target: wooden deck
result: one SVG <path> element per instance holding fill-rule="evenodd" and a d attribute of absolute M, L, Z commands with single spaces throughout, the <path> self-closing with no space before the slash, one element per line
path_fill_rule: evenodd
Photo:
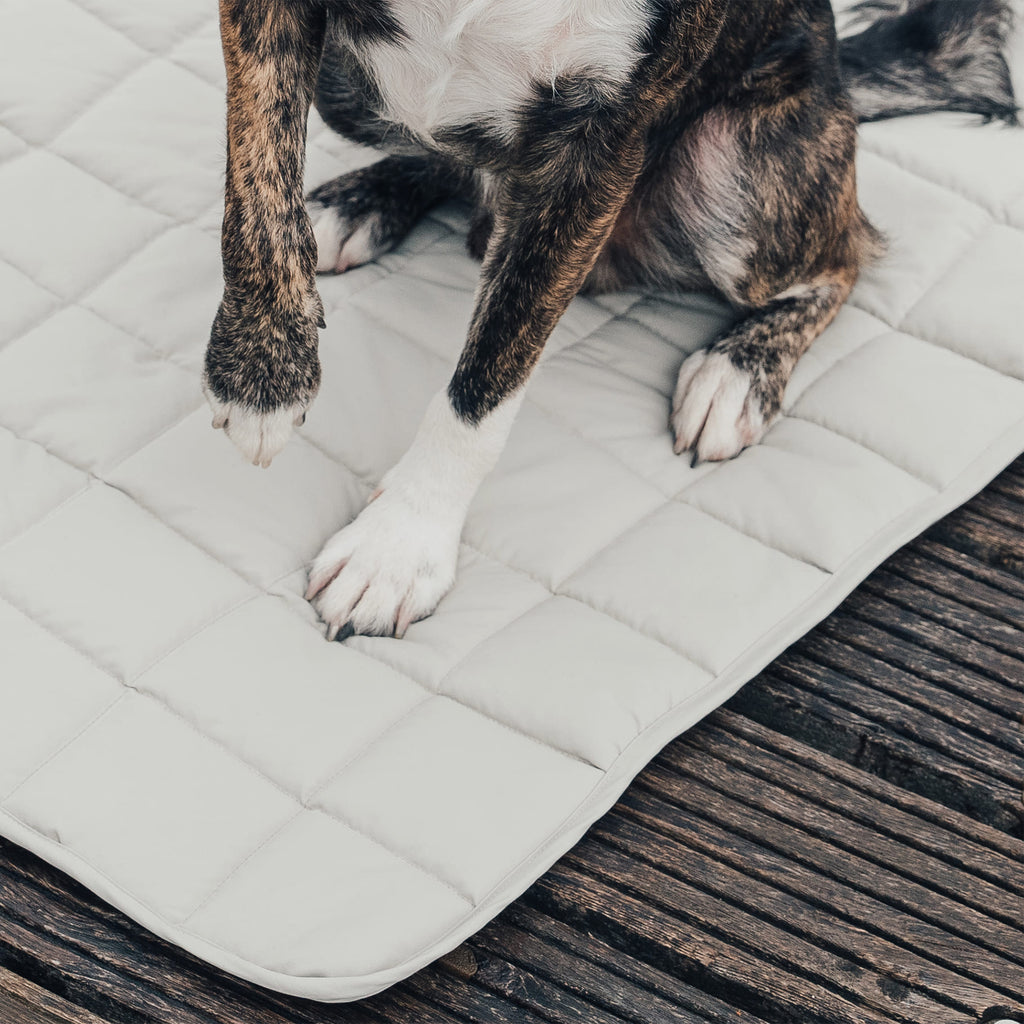
<path fill-rule="evenodd" d="M 1024 460 L 1020 460 L 986 490 L 887 562 L 832 615 L 722 709 L 664 751 L 585 840 L 500 917 L 446 959 L 387 992 L 359 1004 L 327 1006 L 280 997 L 230 979 L 152 937 L 58 872 L 10 844 L 0 842 L 0 1021 L 4 1024 L 280 1024 L 514 1022 L 564 1024 L 699 1024 L 942 1024 L 1024 1017 Z"/>

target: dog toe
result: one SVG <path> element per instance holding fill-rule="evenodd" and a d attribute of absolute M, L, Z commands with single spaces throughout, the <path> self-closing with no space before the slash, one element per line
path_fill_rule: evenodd
<path fill-rule="evenodd" d="M 767 426 L 760 409 L 760 404 L 751 374 L 737 367 L 725 353 L 702 350 L 689 356 L 681 368 L 674 398 L 671 424 L 675 437 L 674 451 L 678 454 L 691 449 L 694 453 L 694 465 L 704 461 L 720 461 L 734 457 L 746 447 L 759 441 Z"/>

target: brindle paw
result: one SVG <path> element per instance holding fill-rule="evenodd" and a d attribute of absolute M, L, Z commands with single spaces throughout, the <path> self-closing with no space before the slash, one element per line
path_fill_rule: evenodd
<path fill-rule="evenodd" d="M 307 198 L 307 210 L 316 240 L 318 273 L 341 273 L 371 261 L 395 247 L 408 233 L 424 213 L 439 200 L 454 193 L 458 185 L 458 172 L 436 158 L 392 156 L 329 181 L 314 189 Z"/>
<path fill-rule="evenodd" d="M 264 468 L 268 467 L 290 438 L 295 428 L 305 422 L 306 404 L 297 403 L 264 413 L 240 403 L 220 401 L 205 387 L 205 394 L 213 412 L 212 427 L 223 430 L 249 462 Z"/>
<path fill-rule="evenodd" d="M 687 450 L 694 450 L 694 466 L 702 461 L 719 461 L 734 457 L 744 448 L 759 441 L 776 415 L 764 416 L 766 400 L 751 373 L 736 366 L 726 353 L 700 349 L 682 363 L 675 392 L 670 424 L 675 438 L 674 450 L 678 455 Z"/>
<path fill-rule="evenodd" d="M 251 302 L 243 304 L 234 297 L 230 303 L 226 295 L 214 323 L 206 354 L 203 390 L 213 411 L 213 427 L 222 428 L 250 462 L 266 467 L 287 442 L 297 424 L 301 423 L 318 390 L 321 370 L 317 353 L 318 327 L 323 325 L 322 306 L 315 290 L 311 289 L 300 316 L 276 309 L 263 309 Z"/>
<path fill-rule="evenodd" d="M 380 214 L 374 212 L 359 218 L 350 218 L 336 207 L 323 205 L 311 200 L 307 202 L 307 211 L 312 225 L 317 248 L 317 273 L 342 273 L 371 261 L 391 248 L 386 239 Z"/>

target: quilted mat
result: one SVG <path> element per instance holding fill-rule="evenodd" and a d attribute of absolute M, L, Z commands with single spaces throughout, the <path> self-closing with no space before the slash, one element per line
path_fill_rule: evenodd
<path fill-rule="evenodd" d="M 320 282 L 329 326 L 320 336 L 325 383 L 305 425 L 268 471 L 252 468 L 211 424 L 199 387 L 202 352 L 221 289 L 219 259 L 224 97 L 214 5 L 207 0 L 1 0 L 0 74 L 0 833 L 60 867 L 159 935 L 240 976 L 281 991 L 323 1000 L 350 1000 L 384 988 L 455 946 L 526 888 L 600 816 L 658 748 L 716 706 L 831 609 L 887 554 L 981 487 L 1024 447 L 1024 133 L 944 115 L 882 124 L 863 132 L 862 201 L 893 247 L 799 366 L 786 396 L 786 414 L 760 445 L 728 463 L 696 467 L 673 455 L 665 420 L 680 359 L 712 338 L 729 316 L 718 302 L 696 296 L 625 294 L 575 302 L 556 330 L 500 464 L 471 507 L 454 591 L 402 640 L 361 638 L 330 644 L 303 596 L 306 566 L 328 536 L 352 517 L 410 440 L 429 399 L 451 373 L 470 313 L 478 267 L 464 253 L 465 210 L 453 204 L 428 217 L 399 249 L 375 264 Z M 307 177 L 313 185 L 369 158 L 314 124 Z"/>

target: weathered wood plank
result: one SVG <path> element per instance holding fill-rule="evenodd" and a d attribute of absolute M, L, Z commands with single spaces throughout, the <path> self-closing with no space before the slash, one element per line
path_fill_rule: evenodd
<path fill-rule="evenodd" d="M 501 921 L 509 921 L 519 928 L 564 950 L 572 963 L 580 965 L 573 967 L 569 976 L 571 986 L 594 992 L 609 1006 L 620 999 L 638 1013 L 650 1003 L 653 1008 L 670 1007 L 687 1015 L 682 1019 L 719 1024 L 767 1024 L 762 1018 L 735 1006 L 633 956 L 624 949 L 608 944 L 592 931 L 555 918 L 532 904 L 533 888 L 503 913 Z M 587 965 L 595 966 L 604 972 L 596 982 Z"/>
<path fill-rule="evenodd" d="M 1007 655 L 1010 660 L 1000 659 L 1010 667 L 1008 675 L 1019 683 L 1024 683 L 1024 654 L 1021 643 L 1020 630 L 1011 624 L 978 611 L 957 599 L 957 595 L 952 593 L 945 595 L 917 584 L 882 567 L 871 574 L 862 585 L 862 592 L 870 594 L 877 594 L 889 603 L 922 615 L 978 643 L 984 644 Z"/>
<path fill-rule="evenodd" d="M 591 991 L 582 996 L 571 991 L 563 984 L 561 977 L 557 982 L 536 971 L 537 959 L 525 966 L 521 956 L 506 956 L 509 946 L 520 948 L 529 941 L 529 936 L 518 937 L 511 929 L 502 934 L 498 925 L 474 937 L 470 944 L 474 957 L 473 982 L 499 998 L 502 1005 L 512 1003 L 531 1014 L 531 1019 L 541 1018 L 556 1024 L 622 1024 L 623 1016 L 608 1011 L 595 1003 Z M 554 966 L 572 971 L 576 965 L 558 956 L 558 950 L 545 949 Z M 674 1017 L 671 1024 L 680 1024 L 683 1018 Z"/>
<path fill-rule="evenodd" d="M 864 984 L 856 986 L 859 998 L 874 999 L 873 987 L 889 987 L 887 981 L 902 985 L 937 1004 L 945 1002 L 967 1013 L 976 1013 L 1006 997 L 1006 990 L 998 991 L 939 965 L 851 920 L 845 912 L 822 911 L 803 895 L 797 896 L 729 865 L 712 851 L 711 857 L 693 846 L 681 846 L 652 822 L 639 821 L 636 817 L 614 812 L 596 826 L 592 834 L 597 840 L 686 884 L 692 878 L 702 893 L 720 900 L 762 922 L 757 941 L 771 948 L 772 959 L 780 957 L 783 949 L 793 948 L 793 960 L 806 970 L 808 962 L 801 944 L 808 941 L 837 959 L 828 965 L 850 974 L 849 965 L 856 965 L 864 976 Z M 976 948 L 973 962 L 980 966 L 999 967 L 997 959 Z M 923 1004 L 912 1009 L 922 1015 L 935 1008 Z M 1018 979 L 1024 977 L 1024 968 L 1009 966 Z"/>
<path fill-rule="evenodd" d="M 1021 530 L 1004 524 L 994 522 L 974 511 L 971 504 L 957 510 L 935 524 L 925 533 L 925 537 L 937 540 L 972 556 L 983 563 L 1020 577 L 1024 577 L 1024 553 L 1021 546 Z"/>
<path fill-rule="evenodd" d="M 972 611 L 1006 624 L 1018 632 L 1024 628 L 1024 600 L 1007 600 L 1007 591 L 987 582 L 961 573 L 951 577 L 948 565 L 917 551 L 912 545 L 899 551 L 884 564 L 887 571 L 923 588 L 931 593 L 953 597 L 959 604 L 969 607 Z M 1024 583 L 1020 590 L 1024 596 Z"/>
<path fill-rule="evenodd" d="M 804 792 L 809 800 L 839 798 L 839 813 L 948 861 L 953 866 L 976 876 L 990 879 L 996 886 L 1024 893 L 1024 841 L 955 811 L 945 805 L 899 787 L 816 748 L 734 712 L 729 704 L 713 713 L 698 729 L 677 742 L 680 750 L 703 736 L 718 744 L 737 748 L 741 755 L 750 750 L 795 766 L 796 770 L 813 774 L 815 788 Z"/>
<path fill-rule="evenodd" d="M 1022 813 L 1018 788 L 870 720 L 851 708 L 795 685 L 779 663 L 761 676 L 757 685 L 739 694 L 730 707 L 767 726 L 775 726 L 797 739 L 803 740 L 897 785 L 943 803 L 982 822 L 1008 831 L 1020 829 Z"/>
<path fill-rule="evenodd" d="M 835 917 L 842 915 L 859 928 L 881 936 L 888 942 L 883 951 L 899 965 L 922 957 L 946 968 L 940 983 L 953 989 L 969 978 L 978 982 L 975 1001 L 998 988 L 1004 996 L 1024 992 L 1024 964 L 1013 962 L 924 918 L 917 897 L 922 894 L 932 916 L 946 919 L 958 909 L 916 885 L 908 891 L 907 880 L 849 854 L 655 765 L 650 767 L 620 801 L 609 820 L 615 822 L 618 816 L 630 817 L 681 845 L 679 850 L 663 860 L 675 872 L 684 864 L 690 869 L 689 849 L 737 871 L 721 891 L 746 901 L 748 878 L 758 879 L 803 901 L 809 901 L 825 919 L 826 931 Z M 855 932 L 852 953 L 862 949 L 861 935 Z M 708 876 L 703 870 L 698 875 L 703 886 Z M 654 847 L 639 856 L 651 857 Z"/>
<path fill-rule="evenodd" d="M 841 607 L 844 613 L 854 615 L 876 625 L 897 637 L 907 640 L 946 658 L 951 664 L 961 666 L 1011 686 L 1018 687 L 1022 686 L 1021 661 L 915 611 L 889 602 L 877 589 L 872 592 L 862 588 L 853 592 Z"/>
<path fill-rule="evenodd" d="M 98 1017 L 18 975 L 0 967 L 0 1020 L 7 1024 L 108 1024 Z"/>
<path fill-rule="evenodd" d="M 1002 493 L 996 488 L 987 488 L 978 494 L 972 501 L 972 508 L 979 513 L 992 521 L 1004 524 L 1013 529 L 1019 530 L 1024 529 L 1024 516 L 1021 504 L 1014 494 L 1007 495 Z"/>
<path fill-rule="evenodd" d="M 1012 500 L 1020 506 L 1024 505 L 1024 470 L 1018 469 L 1020 462 L 1009 468 L 992 482 L 987 489 L 1000 494 Z"/>
<path fill-rule="evenodd" d="M 562 913 L 589 915 L 592 922 L 664 961 L 685 976 L 696 973 L 711 990 L 725 991 L 739 1005 L 765 1006 L 765 1014 L 783 1017 L 788 1013 L 805 1022 L 821 1020 L 845 1024 L 891 1024 L 897 1021 L 919 1024 L 921 1007 L 935 1010 L 933 1002 L 919 995 L 913 1017 L 900 1012 L 893 999 L 878 987 L 878 981 L 847 962 L 795 937 L 787 938 L 758 919 L 733 909 L 662 872 L 587 840 L 555 866 L 548 877 L 558 890 L 540 883 L 548 897 L 572 902 L 555 903 Z M 952 1020 L 966 1019 L 962 1014 L 950 1013 Z"/>
<path fill-rule="evenodd" d="M 1024 696 L 1019 689 L 951 662 L 940 654 L 900 637 L 895 636 L 879 626 L 852 615 L 837 613 L 825 620 L 813 631 L 795 645 L 796 649 L 803 650 L 805 644 L 822 652 L 828 640 L 835 642 L 837 654 L 834 667 L 841 668 L 862 653 L 876 662 L 889 665 L 918 677 L 930 685 L 936 704 L 955 694 L 956 699 L 965 698 L 983 706 L 1011 722 L 1018 716 Z"/>
<path fill-rule="evenodd" d="M 980 778 L 1008 783 L 1012 790 L 1019 791 L 1024 778 L 1021 737 L 1002 720 L 966 702 L 952 702 L 941 718 L 927 705 L 927 687 L 920 686 L 911 678 L 896 678 L 879 669 L 871 686 L 857 678 L 845 668 L 839 671 L 792 649 L 786 657 L 765 671 L 768 679 L 789 683 L 807 693 L 819 695 L 831 703 L 855 712 L 858 716 L 939 753 L 942 757 L 973 769 Z M 986 737 L 986 726 L 992 726 L 992 738 Z M 893 697 L 892 689 L 903 694 Z"/>
<path fill-rule="evenodd" d="M 469 982 L 464 978 L 445 970 L 432 969 L 419 972 L 407 981 L 404 986 L 439 1009 L 453 1007 L 462 1018 L 475 1024 L 543 1024 L 544 1018 L 538 1016 L 516 999 L 510 997 L 516 986 L 512 981 L 504 992 L 491 990 Z M 524 995 L 528 987 L 536 992 L 535 980 L 507 965 L 507 975 L 518 976 Z M 555 1015 L 550 1018 L 553 1024 L 564 1024 L 565 1016 Z M 492 964 L 492 979 L 499 966 Z M 598 1024 L 608 1024 L 605 1020 Z"/>
<path fill-rule="evenodd" d="M 913 728 L 910 722 L 905 723 L 907 733 L 923 741 L 930 730 L 940 732 L 938 748 L 951 753 L 947 740 L 951 725 L 975 755 L 981 757 L 979 768 L 1013 783 L 1024 779 L 1024 734 L 1012 717 L 992 711 L 975 701 L 976 694 L 956 675 L 948 681 L 955 692 L 948 700 L 932 683 L 891 665 L 888 661 L 841 643 L 817 630 L 795 645 L 771 670 L 798 667 L 827 687 L 835 674 L 886 696 L 899 707 L 912 709 L 923 724 L 921 731 Z M 1003 694 L 994 687 L 986 688 L 990 699 Z M 994 746 L 1015 756 L 1011 759 L 1002 759 Z M 1024 707 L 1024 695 L 1017 694 L 1016 707 Z M 1008 695 L 1013 692 L 1001 687 Z M 837 692 L 828 687 L 829 694 Z"/>
<path fill-rule="evenodd" d="M 84 1007 L 111 1024 L 141 1024 L 152 1020 L 173 1021 L 177 1024 L 210 1024 L 210 1019 L 187 1006 L 144 988 L 127 983 L 125 977 L 34 927 L 12 919 L 0 910 L 0 965 L 21 974 L 21 966 L 32 966 L 32 979 L 42 986 L 63 993 L 68 1000 Z"/>
<path fill-rule="evenodd" d="M 1024 949 L 1020 942 L 1019 915 L 1005 888 L 958 868 L 958 836 L 874 799 L 826 776 L 809 776 L 806 767 L 785 760 L 768 751 L 757 749 L 736 735 L 723 732 L 711 726 L 664 749 L 657 762 L 764 813 L 826 841 L 947 897 L 956 909 L 940 924 L 1015 961 L 1024 957 Z"/>
<path fill-rule="evenodd" d="M 528 990 L 532 1007 L 545 1016 L 547 1007 L 552 1004 L 563 1014 L 565 1009 L 563 989 L 567 988 L 575 997 L 569 1006 L 570 1020 L 630 1022 L 634 1024 L 703 1024 L 703 1019 L 655 994 L 592 964 L 588 959 L 570 953 L 530 932 L 500 920 L 487 926 L 469 942 L 476 955 L 477 971 L 493 970 L 488 953 L 493 953 L 500 964 L 528 964 L 530 973 L 543 975 L 548 983 L 556 981 L 553 998 L 550 988 Z M 520 988 L 512 997 L 521 998 L 524 990 Z M 502 985 L 509 984 L 503 968 Z M 595 1001 L 602 1006 L 594 1008 Z"/>
<path fill-rule="evenodd" d="M 923 555 L 956 574 L 957 577 L 977 580 L 1017 600 L 1024 600 L 1024 579 L 1013 574 L 979 561 L 969 554 L 949 546 L 927 535 L 923 535 L 912 542 L 908 547 L 915 552 Z"/>
<path fill-rule="evenodd" d="M 1024 962 L 1024 953 L 1014 941 L 1013 928 L 996 921 L 990 932 L 985 930 L 986 915 L 964 907 L 957 900 L 930 888 L 927 881 L 908 877 L 900 871 L 901 864 L 885 868 L 849 849 L 835 835 L 845 826 L 824 814 L 821 835 L 711 788 L 692 777 L 681 774 L 673 785 L 671 769 L 653 766 L 641 776 L 637 789 L 644 790 L 650 777 L 660 798 L 670 800 L 681 812 L 700 821 L 703 828 L 726 830 L 729 836 L 720 855 L 727 860 L 729 848 L 750 843 L 770 851 L 766 856 L 784 859 L 788 865 L 775 869 L 775 878 L 784 880 L 792 875 L 803 878 L 805 869 L 820 877 L 804 892 L 817 892 L 821 886 L 830 889 L 832 882 L 855 889 L 866 897 L 894 908 L 912 949 L 916 935 L 929 944 L 939 932 L 946 935 L 946 950 L 959 950 L 964 943 L 989 953 L 992 970 L 977 977 L 993 987 L 1001 987 L 1001 964 L 1008 960 L 1020 967 Z M 984 963 L 977 957 L 967 957 L 966 964 L 981 967 Z M 1006 903 L 1018 902 L 1021 897 L 1007 893 Z M 680 819 L 668 815 L 681 828 Z"/>

